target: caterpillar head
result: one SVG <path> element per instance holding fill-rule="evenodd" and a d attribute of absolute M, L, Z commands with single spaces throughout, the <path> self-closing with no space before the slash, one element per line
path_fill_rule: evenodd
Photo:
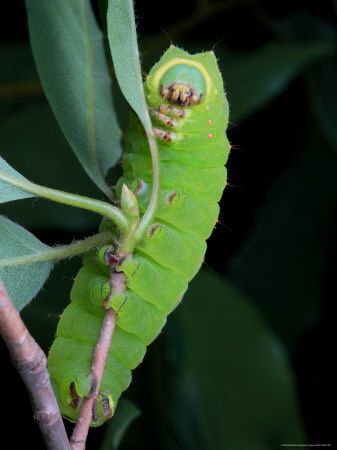
<path fill-rule="evenodd" d="M 163 103 L 163 100 L 183 107 L 187 107 L 211 102 L 220 96 L 227 108 L 226 98 L 223 94 L 223 81 L 217 63 L 216 58 L 213 52 L 206 52 L 192 55 L 185 51 L 176 47 L 171 46 L 164 54 L 158 62 L 151 70 L 145 82 L 145 89 L 149 105 L 156 107 Z"/>
<path fill-rule="evenodd" d="M 163 76 L 160 83 L 160 92 L 162 97 L 169 102 L 175 104 L 182 106 L 191 106 L 200 103 L 206 92 L 206 84 L 204 76 L 198 68 L 187 64 L 176 64 L 167 70 L 167 71 Z"/>

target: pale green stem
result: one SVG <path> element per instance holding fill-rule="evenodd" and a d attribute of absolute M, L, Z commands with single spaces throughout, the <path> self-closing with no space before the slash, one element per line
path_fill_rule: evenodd
<path fill-rule="evenodd" d="M 49 188 L 35 184 L 27 180 L 12 176 L 4 172 L 0 171 L 0 179 L 13 185 L 25 191 L 33 194 L 39 197 L 42 197 L 63 204 L 88 210 L 99 214 L 108 218 L 115 223 L 125 235 L 129 229 L 129 222 L 128 220 L 120 209 L 108 203 L 87 197 L 61 191 Z"/>
<path fill-rule="evenodd" d="M 150 225 L 155 216 L 159 201 L 160 187 L 160 175 L 159 154 L 157 145 L 152 129 L 149 131 L 147 131 L 147 136 L 151 155 L 152 165 L 152 188 L 150 200 L 147 208 L 139 224 L 135 233 L 135 242 L 138 242 L 143 236 L 147 229 Z"/>
<path fill-rule="evenodd" d="M 27 264 L 42 262 L 59 260 L 78 255 L 80 255 L 98 246 L 108 243 L 112 243 L 114 238 L 111 233 L 101 233 L 73 243 L 69 245 L 55 247 L 53 248 L 48 248 L 38 253 L 10 258 L 0 260 L 0 268 L 9 267 Z"/>

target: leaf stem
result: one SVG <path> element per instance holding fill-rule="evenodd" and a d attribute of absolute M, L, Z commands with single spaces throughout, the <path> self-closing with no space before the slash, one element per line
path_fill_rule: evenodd
<path fill-rule="evenodd" d="M 125 235 L 129 229 L 129 222 L 128 220 L 120 209 L 108 203 L 87 197 L 41 186 L 33 183 L 27 180 L 15 177 L 4 172 L 0 171 L 0 179 L 35 195 L 44 198 L 60 203 L 75 207 L 81 208 L 87 210 L 97 213 L 108 218 L 115 223 Z"/>
<path fill-rule="evenodd" d="M 153 132 L 152 127 L 150 130 L 146 130 L 151 155 L 152 165 L 152 186 L 151 195 L 148 206 L 136 230 L 134 239 L 136 244 L 143 236 L 146 230 L 150 225 L 155 215 L 158 205 L 159 201 L 160 187 L 160 172 L 159 155 L 158 148 Z"/>
<path fill-rule="evenodd" d="M 4 259 L 0 259 L 0 268 L 29 264 L 46 261 L 58 260 L 82 254 L 95 247 L 112 241 L 113 237 L 112 233 L 100 233 L 82 240 L 71 243 L 73 244 L 50 248 L 38 253 L 27 255 Z"/>

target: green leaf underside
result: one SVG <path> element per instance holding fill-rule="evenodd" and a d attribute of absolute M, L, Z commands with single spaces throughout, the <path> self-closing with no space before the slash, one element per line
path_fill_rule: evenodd
<path fill-rule="evenodd" d="M 44 262 L 20 266 L 0 269 L 0 275 L 16 308 L 20 310 L 26 306 L 36 295 L 42 287 L 48 277 L 53 264 L 50 262 Z M 41 242 L 29 232 L 17 224 L 0 215 L 0 259 L 37 253 L 50 248 Z"/>
<path fill-rule="evenodd" d="M 117 161 L 121 155 L 120 133 L 112 98 L 112 84 L 105 53 L 103 36 L 96 22 L 89 0 L 80 1 L 74 0 L 26 0 L 31 43 L 36 64 L 46 94 L 58 122 L 77 157 L 90 177 L 106 195 L 111 196 L 111 192 L 104 180 L 106 173 Z"/>
<path fill-rule="evenodd" d="M 108 37 L 116 76 L 121 90 L 126 99 L 141 121 L 146 131 L 151 130 L 151 123 L 144 94 L 138 48 L 134 14 L 132 0 L 111 0 L 108 7 L 107 18 Z"/>
<path fill-rule="evenodd" d="M 187 339 L 185 351 L 186 357 L 187 375 L 183 375 L 181 385 L 177 387 L 175 415 L 176 427 L 181 417 L 177 412 L 180 408 L 183 415 L 183 398 L 188 396 L 188 390 L 196 398 L 194 413 L 200 420 L 200 435 L 204 436 L 208 449 L 217 450 L 240 450 L 245 449 L 268 450 L 279 447 L 283 442 L 305 442 L 292 377 L 284 351 L 277 339 L 268 329 L 257 313 L 243 296 L 229 282 L 202 271 L 192 283 L 179 311 L 182 322 L 182 329 Z M 192 393 L 195 388 L 197 394 Z"/>
<path fill-rule="evenodd" d="M 35 196 L 24 191 L 19 188 L 12 185 L 0 179 L 0 203 L 4 203 L 25 198 L 33 197 Z M 24 180 L 27 180 L 15 170 L 0 156 L 0 172 L 3 172 Z"/>
<path fill-rule="evenodd" d="M 139 417 L 141 413 L 138 407 L 130 401 L 122 398 L 118 403 L 118 407 L 115 414 L 113 419 L 107 425 L 106 431 L 103 440 L 100 450 L 118 450 L 123 438 L 129 427 L 133 422 L 133 421 Z"/>

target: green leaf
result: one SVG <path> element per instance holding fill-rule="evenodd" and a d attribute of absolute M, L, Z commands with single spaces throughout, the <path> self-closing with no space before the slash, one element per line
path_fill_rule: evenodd
<path fill-rule="evenodd" d="M 0 275 L 16 308 L 20 310 L 30 302 L 36 295 L 42 287 L 49 275 L 52 265 L 51 261 L 50 262 L 38 263 L 21 266 L 4 268 L 0 269 Z M 12 222 L 6 218 L 0 215 L 0 258 L 7 258 L 41 252 L 39 251 L 49 248 L 21 226 Z"/>
<path fill-rule="evenodd" d="M 337 57 L 336 55 L 318 62 L 309 69 L 307 73 L 308 89 L 312 107 L 317 120 L 325 136 L 336 149 L 337 146 L 337 129 L 336 125 L 337 121 L 337 93 L 336 88 L 337 66 Z"/>
<path fill-rule="evenodd" d="M 39 83 L 32 54 L 29 45 L 18 44 L 0 47 L 0 52 L 7 64 L 0 65 L 0 130 L 1 156 L 27 178 L 39 184 L 96 198 L 102 197 L 102 193 L 88 177 L 72 151 L 59 126 L 42 91 L 42 86 L 38 91 Z M 12 202 L 2 205 L 2 213 L 29 229 L 55 229 L 80 231 L 98 229 L 100 217 L 78 208 L 70 208 L 41 199 L 33 199 L 29 198 L 18 203 Z M 109 174 L 109 184 L 113 186 L 120 175 L 121 167 L 118 163 Z M 124 109 L 129 109 L 125 102 Z"/>
<path fill-rule="evenodd" d="M 69 143 L 86 171 L 91 178 L 107 196 L 111 197 L 111 191 L 103 179 L 109 168 L 113 166 L 119 158 L 121 153 L 120 140 L 121 136 L 112 99 L 112 84 L 105 55 L 103 36 L 96 22 L 89 0 L 26 0 L 31 44 L 38 71 L 46 94 L 54 113 Z"/>
<path fill-rule="evenodd" d="M 100 450 L 118 450 L 120 446 L 122 440 L 127 430 L 134 420 L 140 416 L 141 412 L 137 406 L 130 401 L 125 399 L 119 400 L 115 415 L 111 421 L 107 425 L 106 431 L 103 440 Z"/>
<path fill-rule="evenodd" d="M 107 16 L 107 24 L 108 36 L 112 58 L 117 79 L 122 92 L 131 107 L 136 113 L 144 127 L 147 131 L 152 128 L 144 93 L 138 47 L 134 13 L 132 0 L 109 0 Z"/>
<path fill-rule="evenodd" d="M 201 272 L 191 284 L 181 306 L 169 322 L 169 334 L 164 330 L 165 347 L 159 350 L 154 364 L 153 387 L 162 388 L 154 392 L 158 407 L 162 439 L 166 439 L 164 449 L 175 450 L 243 450 L 273 450 L 288 442 L 305 442 L 292 375 L 286 353 L 278 341 L 252 306 L 228 281 L 222 280 L 213 274 Z M 165 364 L 159 372 L 158 358 L 164 359 Z"/>
<path fill-rule="evenodd" d="M 320 58 L 333 53 L 335 46 L 334 41 L 303 42 L 287 40 L 271 42 L 258 49 L 248 53 L 238 53 L 216 50 L 228 94 L 230 105 L 230 120 L 235 123 L 241 121 L 251 115 L 264 106 L 283 91 L 293 78 L 300 74 L 306 66 Z"/>
<path fill-rule="evenodd" d="M 0 179 L 0 203 L 4 203 L 16 200 L 30 197 L 34 197 L 33 195 L 22 190 Z M 26 179 L 15 170 L 0 156 L 0 174 L 1 176 L 1 171 L 8 174 L 15 176 L 22 179 Z"/>

